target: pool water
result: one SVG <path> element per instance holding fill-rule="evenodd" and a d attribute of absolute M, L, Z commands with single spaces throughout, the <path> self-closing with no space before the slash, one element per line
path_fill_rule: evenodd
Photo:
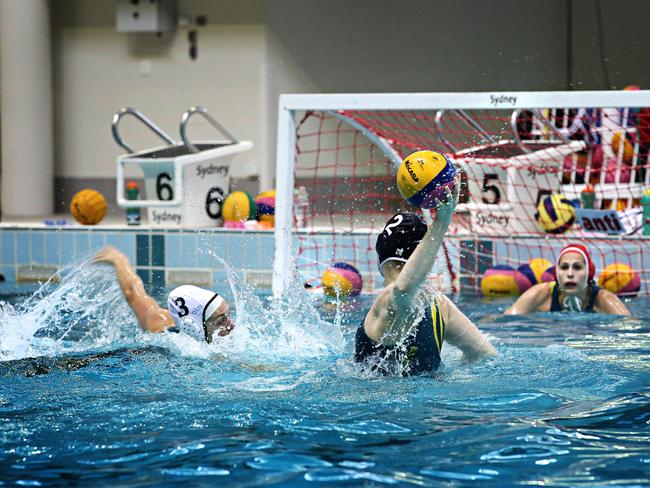
<path fill-rule="evenodd" d="M 479 297 L 460 297 L 457 303 L 495 343 L 499 356 L 473 364 L 464 364 L 460 352 L 447 345 L 443 350 L 444 366 L 436 375 L 406 378 L 370 376 L 351 360 L 354 332 L 372 298 L 364 296 L 358 307 L 342 312 L 323 310 L 318 297 L 295 289 L 279 304 L 231 278 L 231 290 L 219 290 L 237 305 L 237 326 L 229 338 L 214 345 L 200 344 L 180 334 L 142 334 L 139 330 L 109 267 L 84 264 L 63 273 L 60 283 L 50 283 L 31 296 L 8 297 L 0 309 L 0 484 L 34 486 L 79 484 L 137 486 L 176 484 L 246 486 L 464 485 L 633 486 L 650 485 L 650 335 L 650 310 L 648 298 L 632 299 L 628 304 L 635 318 L 569 314 L 537 314 L 521 317 L 499 316 L 509 302 L 483 302 Z"/>

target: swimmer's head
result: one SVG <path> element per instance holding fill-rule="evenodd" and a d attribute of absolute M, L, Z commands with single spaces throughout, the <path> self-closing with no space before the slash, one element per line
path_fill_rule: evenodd
<path fill-rule="evenodd" d="M 185 333 L 200 341 L 212 342 L 215 336 L 225 336 L 233 329 L 234 323 L 228 315 L 229 307 L 226 301 L 215 292 L 191 285 L 184 285 L 176 288 L 170 292 L 167 302 L 168 309 L 174 320 L 176 326 L 180 332 Z"/>
<path fill-rule="evenodd" d="M 427 229 L 427 225 L 419 215 L 405 212 L 396 214 L 388 220 L 384 228 L 377 239 L 376 248 L 380 273 L 384 276 L 384 268 L 392 266 L 398 266 L 401 268 L 411 255 L 426 233 Z"/>
<path fill-rule="evenodd" d="M 567 293 L 582 293 L 593 280 L 595 273 L 595 266 L 586 247 L 580 244 L 571 244 L 564 247 L 558 256 L 555 269 L 556 278 L 561 290 Z"/>

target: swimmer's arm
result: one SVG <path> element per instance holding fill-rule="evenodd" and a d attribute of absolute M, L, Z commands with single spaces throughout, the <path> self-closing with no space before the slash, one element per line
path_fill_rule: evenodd
<path fill-rule="evenodd" d="M 601 289 L 598 295 L 595 307 L 598 312 L 616 315 L 622 315 L 627 316 L 631 315 L 627 308 L 615 294 L 607 290 Z"/>
<path fill-rule="evenodd" d="M 439 203 L 437 207 L 435 219 L 401 271 L 395 282 L 395 292 L 397 301 L 403 300 L 408 301 L 414 297 L 419 288 L 423 284 L 435 261 L 436 257 L 452 218 L 458 199 L 460 185 L 457 179 L 453 194 L 448 193 L 445 202 Z"/>
<path fill-rule="evenodd" d="M 470 361 L 474 361 L 482 358 L 488 356 L 496 355 L 496 350 L 487 337 L 476 326 L 473 322 L 462 313 L 450 299 L 443 295 L 440 301 L 441 311 L 445 320 L 446 327 L 445 329 L 444 340 L 457 347 L 463 352 L 464 357 Z"/>
<path fill-rule="evenodd" d="M 142 281 L 130 265 L 127 257 L 118 250 L 109 246 L 104 248 L 97 253 L 93 260 L 95 262 L 106 262 L 112 264 L 116 271 L 117 278 L 126 300 L 135 314 L 138 321 L 143 330 L 151 332 L 161 332 L 173 325 L 173 319 L 167 310 L 160 308 L 156 301 L 145 291 Z"/>
<path fill-rule="evenodd" d="M 504 313 L 507 315 L 518 315 L 530 313 L 537 311 L 540 306 L 544 301 L 544 300 L 550 296 L 550 283 L 541 283 L 530 288 L 519 297 Z"/>

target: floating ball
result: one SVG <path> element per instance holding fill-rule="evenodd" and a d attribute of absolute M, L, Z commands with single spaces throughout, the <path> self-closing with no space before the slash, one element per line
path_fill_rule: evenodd
<path fill-rule="evenodd" d="M 331 265 L 323 274 L 321 282 L 325 295 L 332 298 L 341 297 L 353 297 L 358 296 L 361 292 L 363 284 L 362 276 L 355 267 L 347 263 L 342 262 L 338 262 Z"/>
<path fill-rule="evenodd" d="M 553 266 L 548 260 L 541 258 L 532 258 L 529 262 L 518 267 L 515 273 L 515 279 L 518 285 L 521 294 L 534 285 L 543 282 L 542 276 L 548 268 Z"/>
<path fill-rule="evenodd" d="M 402 162 L 397 172 L 397 187 L 403 198 L 410 204 L 420 208 L 433 208 L 436 204 L 436 200 L 444 201 L 448 191 L 454 191 L 454 179 L 457 173 L 455 167 L 443 154 L 428 150 L 423 150 L 414 153 L 406 157 Z"/>
<path fill-rule="evenodd" d="M 248 220 L 254 220 L 257 215 L 257 206 L 252 196 L 246 192 L 242 191 L 236 191 L 229 194 L 224 201 L 222 209 L 222 215 L 225 222 L 242 222 Z"/>
<path fill-rule="evenodd" d="M 641 286 L 640 275 L 635 271 L 629 265 L 621 263 L 614 263 L 605 267 L 598 279 L 598 284 L 600 287 L 610 291 L 618 295 L 635 296 L 640 290 Z"/>
<path fill-rule="evenodd" d="M 516 271 L 512 267 L 505 265 L 498 265 L 487 270 L 484 274 L 481 280 L 481 289 L 484 296 L 489 297 L 501 297 L 519 294 L 520 291 L 515 276 Z"/>
<path fill-rule="evenodd" d="M 98 191 L 91 189 L 83 189 L 74 195 L 70 207 L 71 212 L 74 218 L 80 223 L 84 225 L 94 225 L 100 222 L 106 214 L 107 210 L 107 204 L 103 195 Z"/>
<path fill-rule="evenodd" d="M 261 222 L 268 222 L 272 226 L 274 226 L 275 215 L 275 206 L 276 190 L 271 190 L 261 193 L 255 197 L 255 201 L 257 208 L 258 220 Z"/>
<path fill-rule="evenodd" d="M 565 233 L 575 222 L 576 218 L 575 209 L 571 202 L 563 196 L 559 194 L 546 195 L 540 199 L 537 209 L 536 219 L 541 229 L 548 233 L 555 234 Z"/>
<path fill-rule="evenodd" d="M 555 281 L 555 266 L 552 266 L 545 270 L 541 277 L 541 281 L 544 282 L 551 282 Z"/>

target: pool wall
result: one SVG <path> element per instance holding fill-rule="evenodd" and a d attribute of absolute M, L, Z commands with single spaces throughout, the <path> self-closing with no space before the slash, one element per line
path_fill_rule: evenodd
<path fill-rule="evenodd" d="M 247 283 L 259 288 L 270 289 L 272 282 L 272 266 L 274 254 L 274 233 L 268 230 L 208 229 L 191 229 L 114 226 L 50 226 L 42 224 L 0 224 L 0 272 L 3 279 L 0 286 L 4 291 L 45 281 L 61 267 L 82 261 L 105 245 L 112 245 L 125 253 L 148 289 L 163 288 L 187 283 L 208 287 L 219 287 L 226 281 L 227 273 L 223 260 Z M 494 238 L 470 236 L 453 236 L 446 239 L 445 256 L 442 249 L 433 272 L 439 275 L 441 286 L 449 292 L 451 283 L 461 292 L 478 290 L 482 274 L 495 264 L 507 264 L 516 267 L 535 257 L 543 257 L 552 262 L 559 251 L 571 238 L 548 240 L 541 238 Z M 374 234 L 337 234 L 325 233 L 305 233 L 301 238 L 302 250 L 297 264 L 316 261 L 323 265 L 338 260 L 355 259 L 359 253 L 367 255 L 359 269 L 363 276 L 367 291 L 380 287 L 382 282 L 374 257 Z M 588 241 L 599 274 L 606 264 L 618 261 L 631 265 L 641 276 L 641 294 L 649 294 L 650 272 L 650 238 L 638 236 L 632 238 Z M 325 255 L 323 251 L 333 241 L 337 242 L 336 256 Z M 294 242 L 294 256 L 299 242 Z"/>
<path fill-rule="evenodd" d="M 51 226 L 5 225 L 0 226 L 0 272 L 4 278 L 4 287 L 44 281 L 60 267 L 86 259 L 105 245 L 111 245 L 121 250 L 128 258 L 147 288 L 185 283 L 212 286 L 226 281 L 226 268 L 219 258 L 223 259 L 248 282 L 257 286 L 270 288 L 274 244 L 272 231 L 233 231 L 225 229 L 210 229 L 192 230 L 114 227 Z"/>

